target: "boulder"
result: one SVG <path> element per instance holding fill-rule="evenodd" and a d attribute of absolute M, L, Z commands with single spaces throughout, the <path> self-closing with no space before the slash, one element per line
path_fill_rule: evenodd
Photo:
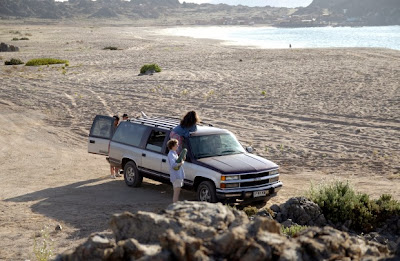
<path fill-rule="evenodd" d="M 17 52 L 19 51 L 19 47 L 13 45 L 9 45 L 2 42 L 1 44 L 0 42 L 0 52 Z"/>
<path fill-rule="evenodd" d="M 248 224 L 249 220 L 245 214 L 237 210 L 230 209 L 224 206 L 220 203 L 207 205 L 202 205 L 197 202 L 184 201 L 171 205 L 162 213 L 158 214 L 138 211 L 136 214 L 126 213 L 114 215 L 111 220 L 110 226 L 114 233 L 117 241 L 133 238 L 137 239 L 141 243 L 151 243 L 158 242 L 160 235 L 166 232 L 167 229 L 172 229 L 176 234 L 183 230 L 190 236 L 207 239 L 212 238 L 221 230 L 223 230 L 244 224 Z"/>
<path fill-rule="evenodd" d="M 299 225 L 308 226 L 319 226 L 321 227 L 327 225 L 327 222 L 319 206 L 315 203 L 304 197 L 294 197 L 296 198 L 291 198 L 283 204 L 279 206 L 272 206 L 271 208 L 276 214 L 276 220 L 281 223 L 289 219 L 294 223 Z"/>

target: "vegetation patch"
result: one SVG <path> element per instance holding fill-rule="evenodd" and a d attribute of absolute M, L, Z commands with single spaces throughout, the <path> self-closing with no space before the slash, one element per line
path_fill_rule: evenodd
<path fill-rule="evenodd" d="M 7 65 L 17 65 L 24 64 L 24 62 L 19 59 L 13 58 L 11 60 L 7 61 L 6 60 L 4 64 Z"/>
<path fill-rule="evenodd" d="M 329 220 L 336 224 L 345 224 L 350 228 L 359 231 L 368 232 L 379 227 L 383 222 L 390 218 L 399 217 L 400 215 L 400 202 L 393 199 L 391 195 L 383 194 L 378 200 L 371 200 L 367 194 L 357 192 L 350 186 L 348 182 L 337 181 L 331 184 L 323 185 L 318 188 L 311 187 L 309 194 L 310 199 L 314 202 L 319 205 L 325 217 Z"/>
<path fill-rule="evenodd" d="M 293 237 L 300 232 L 305 229 L 309 227 L 305 226 L 297 225 L 293 225 L 290 227 L 286 227 L 282 226 L 281 228 L 281 232 L 285 235 L 289 237 Z"/>
<path fill-rule="evenodd" d="M 38 66 L 43 65 L 60 64 L 64 64 L 67 66 L 69 65 L 69 61 L 67 60 L 63 60 L 51 58 L 37 58 L 39 59 L 35 59 L 29 60 L 26 64 L 26 66 Z"/>
<path fill-rule="evenodd" d="M 258 209 L 256 207 L 252 206 L 246 206 L 248 207 L 244 207 L 243 210 L 246 214 L 246 215 L 250 217 L 256 215 L 258 211 Z"/>
<path fill-rule="evenodd" d="M 118 47 L 110 46 L 106 46 L 108 47 L 104 47 L 103 50 L 119 50 Z"/>
<path fill-rule="evenodd" d="M 146 64 L 141 67 L 140 72 L 142 74 L 144 74 L 149 71 L 160 72 L 161 72 L 161 68 L 156 64 Z"/>

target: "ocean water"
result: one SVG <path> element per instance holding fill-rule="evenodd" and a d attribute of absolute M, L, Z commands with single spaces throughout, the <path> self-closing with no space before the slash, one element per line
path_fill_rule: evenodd
<path fill-rule="evenodd" d="M 303 28 L 286 28 L 264 27 L 219 26 L 206 26 L 202 27 L 179 27 L 169 28 L 161 30 L 162 34 L 200 38 L 224 40 L 224 44 L 251 46 L 261 48 L 288 48 L 290 44 L 294 48 L 324 48 L 347 47 L 379 47 L 400 50 L 400 26 L 359 27 L 325 27 Z"/>

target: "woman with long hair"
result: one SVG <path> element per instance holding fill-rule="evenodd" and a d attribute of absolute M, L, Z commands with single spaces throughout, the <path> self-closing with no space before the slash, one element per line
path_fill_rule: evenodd
<path fill-rule="evenodd" d="M 189 137 L 191 132 L 195 132 L 197 129 L 197 124 L 200 123 L 200 119 L 195 111 L 189 111 L 183 118 L 178 126 L 177 126 L 171 131 L 170 136 L 171 139 L 177 139 L 179 143 L 179 147 L 177 150 L 178 155 L 181 152 L 183 143 L 183 139 Z"/>

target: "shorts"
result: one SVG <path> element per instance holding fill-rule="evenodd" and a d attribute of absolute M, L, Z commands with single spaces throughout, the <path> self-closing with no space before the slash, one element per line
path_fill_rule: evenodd
<path fill-rule="evenodd" d="M 176 179 L 173 183 L 172 181 L 173 187 L 174 188 L 181 188 L 183 185 L 183 180 L 181 179 Z"/>

